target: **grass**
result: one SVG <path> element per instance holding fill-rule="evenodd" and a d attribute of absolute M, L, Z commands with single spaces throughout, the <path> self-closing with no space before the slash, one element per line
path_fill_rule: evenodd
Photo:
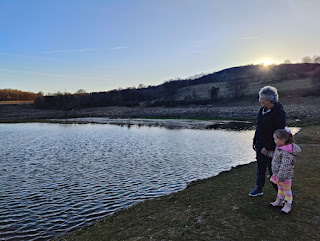
<path fill-rule="evenodd" d="M 15 104 L 15 105 L 19 104 L 17 105 L 26 104 L 32 104 L 35 102 L 33 101 L 0 101 L 0 105 Z"/>
<path fill-rule="evenodd" d="M 302 148 L 302 153 L 297 160 L 293 182 L 294 203 L 292 213 L 288 215 L 281 215 L 279 209 L 269 207 L 268 203 L 274 200 L 276 194 L 270 183 L 267 183 L 264 189 L 264 195 L 259 197 L 249 197 L 248 193 L 254 186 L 256 167 L 256 163 L 245 165 L 220 174 L 212 178 L 192 183 L 187 189 L 170 195 L 146 201 L 110 216 L 82 230 L 73 232 L 66 236 L 59 238 L 63 240 L 181 240 L 309 240 L 320 240 L 320 207 L 319 203 L 320 193 L 317 191 L 320 185 L 319 173 L 320 167 L 320 125 L 303 127 L 296 137 L 297 142 Z"/>
<path fill-rule="evenodd" d="M 313 86 L 312 87 L 312 82 L 310 78 L 305 78 L 301 79 L 292 79 L 278 81 L 268 82 L 263 82 L 263 83 L 255 81 L 248 81 L 248 85 L 245 92 L 245 95 L 250 96 L 256 96 L 256 100 L 258 101 L 258 93 L 263 86 L 270 85 L 276 87 L 279 92 L 282 100 L 281 93 L 285 92 L 289 92 L 293 95 L 298 90 L 305 91 L 312 90 Z M 223 97 L 225 98 L 229 96 L 229 92 L 227 88 L 227 82 L 216 82 L 210 83 L 202 84 L 191 86 L 184 87 L 180 89 L 177 95 L 177 99 L 182 100 L 187 96 L 191 96 L 195 93 L 197 98 L 202 99 L 206 99 L 210 98 L 209 95 L 209 91 L 212 86 L 219 87 L 220 89 L 219 93 L 219 97 Z"/>

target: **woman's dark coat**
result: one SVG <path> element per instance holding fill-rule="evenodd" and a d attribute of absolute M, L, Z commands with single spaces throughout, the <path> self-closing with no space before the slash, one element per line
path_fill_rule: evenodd
<path fill-rule="evenodd" d="M 258 114 L 257 119 L 257 126 L 254 138 L 254 144 L 258 152 L 264 147 L 268 150 L 275 150 L 275 145 L 273 135 L 275 131 L 275 130 L 284 128 L 286 124 L 286 116 L 282 105 L 278 102 L 276 102 L 274 106 L 268 114 L 267 112 L 264 116 L 262 113 L 264 108 L 261 108 Z"/>

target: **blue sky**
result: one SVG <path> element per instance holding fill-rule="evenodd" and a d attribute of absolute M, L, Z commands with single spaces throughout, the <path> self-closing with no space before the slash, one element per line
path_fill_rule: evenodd
<path fill-rule="evenodd" d="M 299 63 L 304 56 L 320 55 L 320 33 L 319 28 L 320 16 L 319 12 L 320 4 L 319 0 L 199 0 L 47 0 L 0 0 L 0 89 L 9 88 L 35 92 L 53 93 L 59 91 L 73 92 L 84 88 L 87 92 L 108 90 L 142 85 L 157 85 L 174 78 L 185 78 L 204 73 L 209 73 L 236 66 L 261 63 L 267 61 L 278 64 L 288 60 Z"/>

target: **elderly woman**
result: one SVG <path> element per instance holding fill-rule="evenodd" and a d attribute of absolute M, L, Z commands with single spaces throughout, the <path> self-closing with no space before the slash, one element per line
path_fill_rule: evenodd
<path fill-rule="evenodd" d="M 257 165 L 257 169 L 256 188 L 248 194 L 251 196 L 263 195 L 262 187 L 264 187 L 266 170 L 268 168 L 270 176 L 272 176 L 271 163 L 272 159 L 263 155 L 261 152 L 262 147 L 268 150 L 275 150 L 276 145 L 274 142 L 273 135 L 275 130 L 284 128 L 286 124 L 286 118 L 285 113 L 282 105 L 278 101 L 278 94 L 277 89 L 271 86 L 265 86 L 260 90 L 259 95 L 259 102 L 261 103 L 262 107 L 259 112 L 257 118 L 257 125 L 253 142 L 253 148 L 256 152 Z M 277 191 L 277 187 L 275 184 L 274 187 Z"/>

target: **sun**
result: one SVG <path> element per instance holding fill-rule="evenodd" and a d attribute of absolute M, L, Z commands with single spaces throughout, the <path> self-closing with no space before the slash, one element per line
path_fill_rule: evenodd
<path fill-rule="evenodd" d="M 266 67 L 272 64 L 273 63 L 269 60 L 263 60 L 262 63 L 263 66 Z"/>

